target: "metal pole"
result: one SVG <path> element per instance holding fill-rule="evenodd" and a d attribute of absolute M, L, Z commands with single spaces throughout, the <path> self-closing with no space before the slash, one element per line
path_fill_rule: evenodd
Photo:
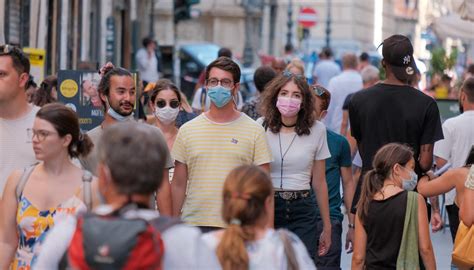
<path fill-rule="evenodd" d="M 331 0 L 327 0 L 327 11 L 326 28 L 326 47 L 330 48 L 331 39 L 330 34 L 331 36 Z"/>
<path fill-rule="evenodd" d="M 245 17 L 245 43 L 243 55 L 243 63 L 244 67 L 250 67 L 253 63 L 253 50 L 251 40 L 251 33 L 252 29 L 251 16 L 252 16 L 251 7 L 249 1 L 245 1 L 244 3 Z"/>
<path fill-rule="evenodd" d="M 287 41 L 286 45 L 292 46 L 292 30 L 293 22 L 292 18 L 293 8 L 293 1 L 291 0 L 289 0 L 288 8 L 287 12 L 288 16 L 287 29 Z"/>
<path fill-rule="evenodd" d="M 150 10 L 150 14 L 149 31 L 149 37 L 154 37 L 154 5 L 155 1 L 153 0 L 150 1 L 151 5 Z"/>

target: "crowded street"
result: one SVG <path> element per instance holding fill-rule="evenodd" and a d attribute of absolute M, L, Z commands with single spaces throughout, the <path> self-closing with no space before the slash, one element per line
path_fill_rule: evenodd
<path fill-rule="evenodd" d="M 36 0 L 0 0 L 0 270 L 178 269 L 269 270 L 321 269 L 474 270 L 474 0 L 313 0 Z"/>

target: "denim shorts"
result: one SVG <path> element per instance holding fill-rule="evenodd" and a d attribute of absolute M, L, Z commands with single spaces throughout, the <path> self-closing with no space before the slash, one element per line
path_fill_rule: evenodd
<path fill-rule="evenodd" d="M 284 228 L 294 233 L 299 237 L 306 247 L 310 256 L 314 262 L 317 249 L 317 240 L 318 238 L 316 230 L 317 223 L 316 210 L 316 202 L 314 193 L 311 193 L 311 195 L 307 197 L 290 200 L 286 200 L 278 196 L 275 196 L 275 229 Z"/>

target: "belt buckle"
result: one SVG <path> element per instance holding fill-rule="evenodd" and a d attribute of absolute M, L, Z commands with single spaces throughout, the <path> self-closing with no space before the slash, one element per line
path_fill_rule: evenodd
<path fill-rule="evenodd" d="M 285 192 L 280 192 L 279 194 L 281 198 L 285 200 L 289 200 L 292 199 L 294 194 L 292 193 L 294 192 L 283 191 Z"/>

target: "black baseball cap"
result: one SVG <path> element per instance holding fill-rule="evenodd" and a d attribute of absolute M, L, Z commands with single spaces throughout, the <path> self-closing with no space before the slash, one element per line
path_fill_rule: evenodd
<path fill-rule="evenodd" d="M 405 36 L 396 34 L 398 35 L 393 35 L 384 40 L 382 44 L 383 45 L 382 52 L 384 62 L 389 65 L 394 74 L 400 81 L 405 82 L 409 81 L 410 79 L 415 73 L 417 69 L 415 61 L 413 55 L 413 47 L 410 40 Z"/>

